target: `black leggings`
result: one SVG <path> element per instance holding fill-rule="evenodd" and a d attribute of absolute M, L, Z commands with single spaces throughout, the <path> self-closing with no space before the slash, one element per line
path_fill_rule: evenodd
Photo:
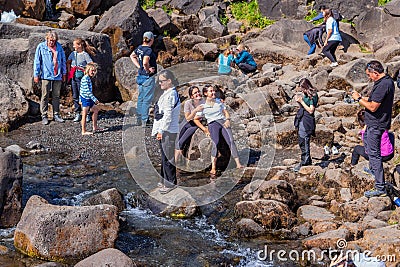
<path fill-rule="evenodd" d="M 351 163 L 353 166 L 357 164 L 361 155 L 363 157 L 367 160 L 369 160 L 369 156 L 368 155 L 365 151 L 365 147 L 360 145 L 356 145 L 353 150 L 352 154 Z M 390 160 L 394 157 L 394 153 L 391 154 L 387 156 L 382 156 L 382 162 L 385 162 Z"/>
<path fill-rule="evenodd" d="M 231 151 L 231 154 L 233 158 L 238 158 L 238 152 L 235 144 L 233 138 L 233 136 L 231 128 L 225 128 L 223 125 L 224 121 L 222 120 L 217 120 L 219 121 L 214 121 L 210 123 L 209 123 L 208 127 L 210 134 L 210 136 L 213 142 L 213 145 L 211 153 L 212 156 L 215 157 L 217 156 L 217 147 L 219 143 L 220 139 L 220 133 L 222 133 L 222 135 L 229 147 Z"/>
<path fill-rule="evenodd" d="M 327 45 L 323 47 L 322 52 L 331 62 L 337 62 L 335 54 L 335 52 L 337 48 L 340 43 L 340 41 L 328 41 Z"/>
<path fill-rule="evenodd" d="M 178 147 L 179 150 L 183 150 L 187 144 L 191 141 L 191 138 L 195 132 L 198 128 L 198 127 L 192 120 L 187 122 L 186 122 L 182 128 L 181 129 L 179 134 Z"/>

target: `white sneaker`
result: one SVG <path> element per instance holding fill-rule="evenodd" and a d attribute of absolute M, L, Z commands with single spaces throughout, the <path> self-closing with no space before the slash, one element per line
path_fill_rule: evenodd
<path fill-rule="evenodd" d="M 331 148 L 332 152 L 332 154 L 335 155 L 339 154 L 339 152 L 336 146 L 332 146 L 332 150 Z"/>
<path fill-rule="evenodd" d="M 338 63 L 336 62 L 334 62 L 329 65 L 332 67 L 337 67 L 338 65 Z"/>

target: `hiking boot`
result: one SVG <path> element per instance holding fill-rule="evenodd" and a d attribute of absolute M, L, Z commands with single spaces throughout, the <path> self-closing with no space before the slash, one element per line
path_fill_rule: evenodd
<path fill-rule="evenodd" d="M 387 196 L 386 192 L 385 191 L 374 188 L 375 189 L 372 189 L 368 191 L 364 192 L 364 196 L 368 198 L 375 197 L 382 197 Z"/>
<path fill-rule="evenodd" d="M 89 114 L 87 114 L 86 119 L 87 122 L 91 122 L 92 120 L 91 115 Z"/>
<path fill-rule="evenodd" d="M 74 122 L 80 122 L 82 117 L 81 118 L 81 114 L 77 113 L 74 118 L 73 121 Z"/>
<path fill-rule="evenodd" d="M 49 123 L 49 121 L 47 117 L 43 117 L 42 120 L 42 124 L 44 125 L 48 125 Z"/>
<path fill-rule="evenodd" d="M 62 123 L 66 122 L 58 115 L 54 115 L 53 120 L 54 118 L 54 121 Z"/>

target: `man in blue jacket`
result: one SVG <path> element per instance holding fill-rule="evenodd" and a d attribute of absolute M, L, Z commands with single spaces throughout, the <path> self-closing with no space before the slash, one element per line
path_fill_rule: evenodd
<path fill-rule="evenodd" d="M 38 84 L 41 79 L 41 91 L 42 93 L 40 107 L 42 118 L 42 124 L 46 125 L 49 124 L 48 115 L 48 108 L 49 94 L 52 94 L 53 119 L 58 122 L 65 122 L 60 116 L 59 109 L 59 102 L 62 83 L 66 81 L 67 74 L 66 65 L 66 59 L 64 51 L 60 43 L 57 42 L 58 36 L 55 31 L 50 30 L 46 34 L 46 40 L 39 44 L 36 49 L 34 61 L 34 82 Z"/>

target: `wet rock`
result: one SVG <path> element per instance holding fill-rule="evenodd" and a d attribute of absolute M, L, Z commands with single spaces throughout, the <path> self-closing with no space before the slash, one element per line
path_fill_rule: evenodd
<path fill-rule="evenodd" d="M 242 196 L 243 200 L 257 200 L 262 199 L 279 201 L 289 206 L 289 207 L 293 207 L 297 198 L 297 195 L 292 185 L 287 182 L 283 180 L 272 180 L 266 181 L 260 180 L 256 180 L 246 185 L 242 192 L 244 192 Z"/>
<path fill-rule="evenodd" d="M 329 231 L 319 234 L 313 236 L 305 239 L 302 242 L 303 245 L 308 248 L 317 247 L 321 249 L 325 249 L 336 248 L 337 246 L 337 241 L 341 239 L 347 240 L 349 237 L 349 231 L 345 229 L 340 229 L 336 230 L 333 230 Z"/>
<path fill-rule="evenodd" d="M 121 267 L 133 267 L 134 265 L 132 261 L 129 257 L 119 250 L 113 248 L 109 248 L 100 251 L 81 261 L 77 263 L 74 267 L 80 267 L 95 266 L 102 267 L 100 266 Z"/>
<path fill-rule="evenodd" d="M 265 232 L 264 228 L 263 228 L 253 220 L 251 219 L 246 218 L 242 218 L 239 222 L 237 222 L 234 229 L 231 233 L 231 235 L 241 237 L 254 237 L 259 236 L 264 234 Z"/>
<path fill-rule="evenodd" d="M 14 245 L 17 250 L 32 257 L 36 257 L 48 260 L 68 262 L 84 258 L 102 249 L 113 247 L 117 237 L 119 225 L 117 216 L 117 208 L 112 205 L 104 205 L 77 207 L 52 205 L 42 198 L 38 196 L 32 196 L 28 201 L 15 231 L 14 238 Z"/>
<path fill-rule="evenodd" d="M 13 153 L 4 150 L 0 148 L 0 212 L 1 210 L 0 219 L 0 227 L 4 228 L 11 227 L 15 226 L 20 219 L 22 212 L 22 181 L 23 177 L 22 160 Z"/>
<path fill-rule="evenodd" d="M 115 188 L 112 188 L 107 190 L 93 196 L 87 199 L 82 202 L 82 206 L 91 206 L 103 204 L 113 205 L 117 207 L 119 212 L 123 211 L 125 209 L 125 205 L 124 203 L 122 194 Z"/>
<path fill-rule="evenodd" d="M 189 193 L 182 189 L 178 187 L 166 194 L 161 194 L 158 189 L 156 189 L 150 193 L 150 197 L 145 198 L 143 205 L 151 210 L 152 212 L 161 216 L 168 216 L 173 218 L 177 218 L 181 219 L 193 217 L 197 211 L 196 202 Z"/>
<path fill-rule="evenodd" d="M 243 201 L 236 203 L 235 208 L 235 214 L 240 217 L 245 218 L 249 218 L 262 225 L 266 229 L 279 229 L 284 228 L 288 229 L 295 223 L 295 219 L 294 215 L 290 210 L 287 205 L 277 201 L 271 200 L 258 200 L 254 201 Z"/>
<path fill-rule="evenodd" d="M 323 208 L 318 207 L 309 205 L 305 205 L 303 206 L 302 206 L 298 209 L 297 214 L 298 218 L 302 221 L 306 221 L 311 223 L 314 224 L 318 222 L 325 221 L 330 221 L 334 219 L 335 215 Z"/>

